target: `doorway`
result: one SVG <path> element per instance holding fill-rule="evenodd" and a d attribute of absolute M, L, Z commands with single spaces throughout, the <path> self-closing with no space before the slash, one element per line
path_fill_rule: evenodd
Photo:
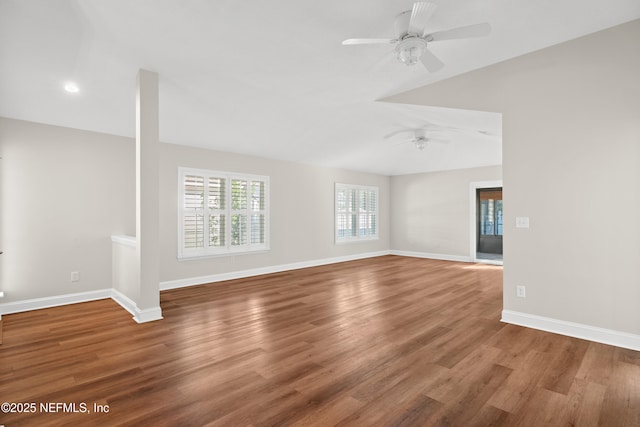
<path fill-rule="evenodd" d="M 469 257 L 470 261 L 498 265 L 503 265 L 502 246 L 503 219 L 502 212 L 502 189 L 503 185 L 502 180 L 496 180 L 492 181 L 479 181 L 470 183 L 469 192 Z M 493 196 L 494 201 L 493 206 L 492 216 L 487 215 L 484 231 L 480 229 L 482 224 L 481 215 L 483 208 L 479 192 L 488 190 L 482 197 L 489 200 L 489 196 Z M 500 243 L 496 242 L 492 242 L 494 247 L 499 245 L 500 250 L 494 251 L 501 253 L 480 252 L 479 247 L 481 232 L 485 237 L 483 241 L 482 249 L 484 249 L 489 240 L 499 240 L 494 237 L 499 231 Z M 490 193 L 496 190 L 501 191 L 498 205 L 499 215 L 496 211 L 496 205 L 495 201 L 498 197 L 498 193 Z M 490 230 L 493 230 L 493 239 L 487 235 Z M 489 217 L 493 218 L 493 225 L 488 225 Z M 486 203 L 486 212 L 489 212 L 489 203 Z M 498 220 L 500 224 L 498 228 Z"/>
<path fill-rule="evenodd" d="M 502 187 L 495 187 L 493 188 L 477 188 L 476 195 L 476 258 L 482 260 L 502 261 L 503 249 L 503 212 Z"/>

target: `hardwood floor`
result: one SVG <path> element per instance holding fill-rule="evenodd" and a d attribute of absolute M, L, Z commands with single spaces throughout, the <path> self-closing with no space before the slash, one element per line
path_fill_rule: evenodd
<path fill-rule="evenodd" d="M 4 342 L 0 348 L 0 401 L 14 403 L 13 409 L 32 409 L 20 404 L 36 403 L 35 413 L 0 413 L 0 423 L 8 426 L 27 425 L 246 426 L 297 425 L 330 426 L 640 426 L 640 353 L 501 323 L 502 295 L 502 267 L 389 256 L 162 292 L 161 300 L 165 320 L 139 325 L 111 299 L 4 316 Z M 75 409 L 83 412 L 72 413 L 56 403 L 76 404 Z"/>

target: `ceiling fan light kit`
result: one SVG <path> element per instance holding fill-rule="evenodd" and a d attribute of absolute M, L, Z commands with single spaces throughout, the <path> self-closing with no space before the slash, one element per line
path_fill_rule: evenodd
<path fill-rule="evenodd" d="M 445 40 L 451 40 L 475 37 L 482 37 L 488 35 L 491 30 L 489 23 L 475 24 L 432 33 L 425 33 L 425 26 L 437 8 L 435 4 L 427 2 L 415 2 L 411 10 L 405 11 L 396 16 L 395 25 L 399 34 L 397 38 L 378 38 L 348 39 L 343 41 L 342 45 L 377 44 L 396 44 L 395 53 L 398 60 L 408 66 L 421 62 L 429 72 L 435 72 L 445 65 L 427 48 L 428 43 Z"/>
<path fill-rule="evenodd" d="M 427 43 L 424 39 L 416 37 L 407 37 L 398 43 L 395 49 L 397 59 L 405 65 L 410 66 L 417 64 L 422 56 L 427 47 Z"/>

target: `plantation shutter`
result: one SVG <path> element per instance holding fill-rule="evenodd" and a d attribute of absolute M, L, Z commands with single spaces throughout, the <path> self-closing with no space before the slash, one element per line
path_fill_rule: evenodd
<path fill-rule="evenodd" d="M 264 250 L 268 249 L 268 177 L 249 175 L 238 175 L 230 173 L 180 168 L 179 172 L 180 180 L 179 244 L 178 257 L 184 258 Z"/>
<path fill-rule="evenodd" d="M 344 184 L 336 184 L 335 203 L 336 241 L 342 241 L 362 239 L 375 239 L 378 235 L 378 189 L 375 187 L 356 186 Z"/>
<path fill-rule="evenodd" d="M 265 205 L 265 182 L 261 181 L 251 181 L 251 204 L 250 208 L 251 222 L 250 226 L 251 230 L 251 244 L 263 244 L 265 241 L 265 222 L 266 218 Z"/>
<path fill-rule="evenodd" d="M 226 179 L 219 177 L 210 177 L 208 190 L 209 198 L 208 202 L 209 210 L 209 247 L 224 247 L 226 244 Z"/>
<path fill-rule="evenodd" d="M 184 245 L 185 248 L 204 248 L 204 177 L 193 175 L 184 175 L 184 194 L 183 207 L 184 211 L 183 215 Z"/>

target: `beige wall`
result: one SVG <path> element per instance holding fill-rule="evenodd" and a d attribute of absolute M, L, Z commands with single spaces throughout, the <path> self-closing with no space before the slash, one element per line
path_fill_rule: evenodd
<path fill-rule="evenodd" d="M 640 334 L 640 151 L 640 20 L 629 23 L 390 98 L 402 102 L 499 112 L 503 114 L 503 174 L 505 219 L 504 252 L 504 306 L 506 310 L 634 334 Z M 530 229 L 515 229 L 515 216 L 529 216 Z M 516 285 L 526 285 L 527 295 L 525 299 L 515 297 Z"/>
<path fill-rule="evenodd" d="M 390 245 L 389 208 L 389 177 L 313 166 L 168 144 L 161 144 L 160 161 L 160 227 L 162 231 L 160 238 L 160 280 L 164 282 L 252 269 L 368 253 L 388 250 Z M 270 236 L 270 252 L 217 257 L 195 260 L 177 260 L 177 222 L 178 170 L 179 166 L 264 175 L 270 176 L 271 221 Z M 335 245 L 334 240 L 334 186 L 335 182 L 378 186 L 380 193 L 380 239 L 376 241 Z"/>
<path fill-rule="evenodd" d="M 0 261 L 1 286 L 6 294 L 1 303 L 106 289 L 111 288 L 111 234 L 133 234 L 135 230 L 135 146 L 132 139 L 96 133 L 0 118 L 0 154 L 3 164 L 1 180 L 2 192 L 0 222 L 3 254 Z M 69 276 L 72 271 L 80 271 L 80 281 L 72 283 Z"/>
<path fill-rule="evenodd" d="M 470 257 L 470 226 L 471 207 L 470 186 L 471 182 L 496 181 L 503 179 L 501 166 L 487 167 L 418 174 L 391 176 L 391 248 L 395 251 L 403 251 L 416 252 L 434 256 L 450 257 L 454 259 Z"/>
<path fill-rule="evenodd" d="M 390 250 L 389 207 L 389 177 L 331 169 L 160 143 L 160 282 L 166 282 L 296 263 L 312 262 Z M 2 202 L 0 225 L 4 254 L 0 259 L 1 290 L 6 292 L 1 304 L 112 288 L 112 235 L 135 235 L 135 143 L 133 139 L 9 119 L 0 118 L 0 142 Z M 216 257 L 197 260 L 177 261 L 177 166 L 205 168 L 271 176 L 271 250 L 263 253 Z M 334 182 L 379 186 L 380 192 L 380 239 L 376 241 L 335 245 L 333 217 Z M 80 282 L 71 283 L 70 271 L 80 271 Z"/>

